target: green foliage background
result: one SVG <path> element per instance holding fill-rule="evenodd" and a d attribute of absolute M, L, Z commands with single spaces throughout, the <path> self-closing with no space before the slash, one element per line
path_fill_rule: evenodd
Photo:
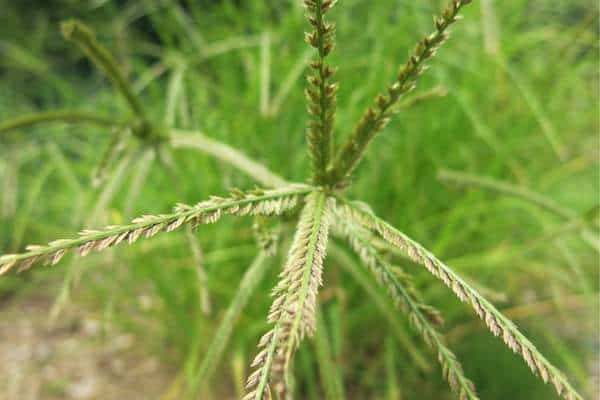
<path fill-rule="evenodd" d="M 598 135 L 598 8 L 588 0 L 517 0 L 509 2 L 479 1 L 465 9 L 449 40 L 419 84 L 415 94 L 442 85 L 449 94 L 404 109 L 372 146 L 350 191 L 373 206 L 376 212 L 421 242 L 476 284 L 501 308 L 520 312 L 517 322 L 549 359 L 564 370 L 586 396 L 593 396 L 594 365 L 598 363 L 598 253 L 555 216 L 525 201 L 437 180 L 439 169 L 455 169 L 524 186 L 582 215 L 599 204 Z M 199 131 L 240 149 L 290 180 L 306 181 L 310 174 L 305 140 L 304 59 L 311 54 L 302 38 L 307 26 L 299 1 L 42 1 L 0 2 L 0 121 L 31 111 L 72 108 L 96 111 L 118 118 L 129 110 L 102 75 L 75 48 L 61 38 L 57 23 L 74 16 L 93 26 L 140 90 L 146 108 L 160 121 L 167 108 L 175 106 L 176 126 Z M 201 314 L 193 260 L 184 233 L 176 233 L 47 269 L 1 279 L 2 296 L 26 295 L 47 282 L 59 282 L 54 291 L 67 307 L 77 307 L 60 282 L 66 275 L 79 277 L 69 295 L 104 310 L 108 319 L 142 335 L 145 350 L 157 353 L 173 371 L 185 370 L 191 376 L 244 272 L 257 252 L 249 219 L 205 227 L 197 234 L 205 255 L 213 306 L 211 316 Z M 54 124 L 0 135 L 0 253 L 18 251 L 26 244 L 42 242 L 76 233 L 97 204 L 102 189 L 91 188 L 90 175 L 109 141 L 110 132 L 93 126 Z M 401 399 L 451 398 L 433 357 L 400 315 L 397 322 L 413 337 L 417 349 L 432 360 L 429 374 L 416 368 L 389 323 L 358 283 L 329 257 L 325 266 L 325 288 L 321 299 L 326 333 L 349 398 Z M 431 30 L 431 18 L 444 4 L 437 1 L 342 0 L 330 15 L 337 24 L 337 45 L 330 62 L 338 66 L 340 87 L 335 138 L 339 144 L 375 96 L 389 84 L 416 40 Z M 548 399 L 555 394 L 529 373 L 525 364 L 502 345 L 442 286 L 419 268 L 403 260 L 430 302 L 444 313 L 449 340 L 483 399 Z M 132 215 L 166 212 L 177 202 L 192 203 L 232 187 L 250 188 L 253 182 L 229 166 L 190 150 L 175 150 L 176 174 L 169 174 L 155 162 L 136 204 L 128 204 L 128 189 L 137 164 L 129 165 L 112 201 L 99 209 L 99 223 L 120 223 Z M 232 373 L 232 359 L 249 360 L 262 330 L 282 251 L 238 323 L 228 351 L 203 399 L 234 395 L 239 384 Z M 314 347 L 307 341 L 301 348 L 296 367 L 299 398 L 322 398 Z M 177 73 L 182 73 L 180 102 L 169 104 Z M 141 294 L 152 297 L 154 306 L 143 310 L 137 300 Z"/>

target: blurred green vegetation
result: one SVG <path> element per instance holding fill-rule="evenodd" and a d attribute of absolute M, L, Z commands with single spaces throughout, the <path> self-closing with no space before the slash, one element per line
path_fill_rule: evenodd
<path fill-rule="evenodd" d="M 405 107 L 372 146 L 350 193 L 371 205 L 376 212 L 425 245 L 459 271 L 513 319 L 549 359 L 564 370 L 586 397 L 592 398 L 598 373 L 598 221 L 587 242 L 563 219 L 527 201 L 474 186 L 439 181 L 438 170 L 451 169 L 498 180 L 531 190 L 582 217 L 599 205 L 598 6 L 587 0 L 518 0 L 507 2 L 480 0 L 464 10 L 464 16 L 418 86 L 416 94 L 441 86 L 449 94 Z M 60 1 L 0 1 L 0 122 L 34 110 L 65 109 L 96 111 L 116 119 L 129 113 L 126 104 L 78 49 L 60 37 L 59 21 L 75 16 L 90 24 L 118 58 L 152 117 L 161 122 L 168 113 L 177 127 L 199 131 L 234 146 L 291 181 L 306 181 L 310 175 L 305 139 L 304 68 L 310 52 L 302 37 L 307 28 L 300 1 Z M 87 224 L 119 223 L 134 215 L 166 212 L 177 202 L 192 203 L 232 187 L 251 188 L 255 183 L 230 166 L 190 150 L 174 150 L 175 171 L 167 171 L 155 160 L 135 202 L 130 191 L 141 163 L 134 142 L 122 155 L 130 164 L 111 163 L 106 184 L 92 188 L 91 175 L 110 139 L 111 131 L 93 126 L 55 123 L 0 135 L 0 253 L 18 251 L 25 245 L 70 236 Z M 191 381 L 242 276 L 258 251 L 252 235 L 252 220 L 225 220 L 217 226 L 205 226 L 196 235 L 204 254 L 213 309 L 208 316 L 202 312 L 193 254 L 183 231 L 42 270 L 1 278 L 0 296 L 25 296 L 45 281 L 57 281 L 55 314 L 83 299 L 103 310 L 105 318 L 143 336 L 142 345 Z M 320 340 L 303 343 L 295 369 L 298 398 L 323 399 L 319 368 L 324 352 L 330 352 L 349 399 L 452 399 L 432 354 L 396 311 L 386 318 L 387 303 L 377 307 L 364 285 L 332 258 L 327 258 L 321 298 Z M 330 15 L 337 24 L 337 46 L 331 57 L 340 81 L 336 143 L 344 138 L 376 94 L 388 85 L 418 38 L 431 30 L 431 18 L 445 2 L 435 1 L 343 0 Z M 525 364 L 482 326 L 472 313 L 421 268 L 398 259 L 415 278 L 427 301 L 443 311 L 448 339 L 483 399 L 549 399 L 553 390 L 531 375 Z M 285 249 L 281 249 L 235 327 L 232 340 L 217 372 L 201 398 L 228 398 L 237 394 L 236 359 L 246 366 L 265 327 L 270 294 Z M 430 372 L 416 366 L 399 335 L 408 334 L 416 349 L 427 358 Z"/>

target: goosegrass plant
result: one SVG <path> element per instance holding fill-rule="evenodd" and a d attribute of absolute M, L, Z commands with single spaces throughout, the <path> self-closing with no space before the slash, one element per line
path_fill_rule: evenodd
<path fill-rule="evenodd" d="M 443 282 L 462 301 L 469 305 L 484 322 L 490 331 L 524 359 L 529 367 L 546 382 L 551 382 L 563 398 L 581 398 L 558 369 L 551 365 L 523 334 L 470 284 L 420 245 L 375 215 L 365 204 L 349 200 L 343 192 L 352 184 L 351 175 L 363 159 L 369 145 L 401 107 L 403 96 L 412 90 L 429 61 L 448 37 L 448 27 L 459 19 L 458 11 L 470 1 L 452 1 L 434 21 L 434 31 L 419 42 L 385 94 L 377 96 L 374 106 L 368 108 L 346 140 L 339 146 L 333 145 L 337 84 L 333 81 L 334 69 L 326 60 L 334 46 L 334 24 L 327 19 L 335 1 L 304 1 L 311 29 L 305 39 L 318 53 L 311 63 L 306 94 L 310 118 L 307 130 L 307 140 L 313 164 L 313 178 L 309 184 L 289 183 L 239 151 L 205 136 L 171 128 L 148 118 L 141 103 L 111 57 L 95 39 L 91 31 L 78 22 L 69 22 L 62 26 L 65 36 L 81 45 L 88 55 L 113 81 L 130 107 L 133 116 L 122 120 L 100 118 L 95 114 L 60 111 L 33 115 L 3 124 L 0 132 L 50 120 L 82 121 L 115 127 L 121 136 L 127 130 L 144 145 L 157 150 L 185 146 L 198 149 L 234 166 L 269 188 L 244 191 L 234 190 L 226 197 L 214 197 L 191 206 L 179 204 L 172 213 L 139 217 L 128 224 L 82 231 L 78 238 L 54 241 L 45 246 L 29 246 L 25 253 L 4 255 L 0 260 L 3 274 L 12 269 L 26 270 L 36 263 L 57 264 L 71 249 L 82 256 L 127 242 L 131 244 L 142 238 L 150 238 L 161 232 L 170 232 L 186 226 L 193 230 L 204 224 L 213 224 L 224 216 L 289 217 L 297 218 L 297 226 L 279 282 L 272 291 L 274 299 L 268 317 L 271 328 L 259 341 L 259 351 L 251 363 L 253 370 L 247 380 L 247 399 L 286 398 L 293 393 L 294 355 L 304 336 L 312 336 L 316 327 L 324 325 L 317 313 L 317 300 L 328 247 L 335 248 L 336 244 L 328 242 L 330 234 L 345 241 L 388 292 L 393 302 L 406 313 L 414 328 L 436 352 L 445 378 L 460 398 L 477 399 L 475 388 L 446 344 L 438 328 L 442 321 L 438 312 L 426 304 L 406 273 L 391 265 L 375 243 L 399 252 Z M 265 256 L 262 252 L 243 277 L 239 292 L 234 299 L 200 369 L 202 380 L 222 353 L 233 323 L 260 278 Z M 327 346 L 318 341 L 319 360 L 326 364 Z M 335 374 L 329 364 L 322 373 L 331 377 Z M 162 165 L 170 171 L 168 156 L 162 156 Z M 116 139 L 106 153 L 111 154 L 118 145 Z M 338 385 L 327 390 L 340 396 Z"/>

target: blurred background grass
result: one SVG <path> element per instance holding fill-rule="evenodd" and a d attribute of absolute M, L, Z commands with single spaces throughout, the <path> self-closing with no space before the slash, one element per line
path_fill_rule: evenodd
<path fill-rule="evenodd" d="M 449 94 L 405 108 L 373 145 L 354 182 L 350 195 L 370 203 L 375 211 L 425 245 L 471 281 L 517 322 L 549 359 L 564 370 L 588 399 L 598 395 L 598 234 L 594 230 L 590 246 L 564 220 L 528 202 L 471 186 L 439 181 L 439 169 L 452 169 L 504 181 L 536 192 L 582 216 L 599 205 L 598 83 L 598 5 L 586 0 L 543 0 L 502 2 L 482 0 L 470 5 L 414 94 L 438 87 Z M 74 16 L 90 24 L 115 55 L 140 94 L 145 106 L 158 121 L 170 113 L 177 127 L 195 129 L 238 148 L 290 180 L 305 181 L 310 173 L 305 141 L 304 68 L 309 52 L 302 39 L 306 24 L 299 1 L 62 1 L 0 1 L 0 121 L 38 110 L 75 108 L 117 117 L 128 114 L 127 106 L 79 51 L 61 38 L 58 23 Z M 224 221 L 201 229 L 197 237 L 204 251 L 213 308 L 209 316 L 202 313 L 193 256 L 184 233 L 176 233 L 59 266 L 1 279 L 0 293 L 5 303 L 44 290 L 57 300 L 46 307 L 56 315 L 84 304 L 99 312 L 103 321 L 135 334 L 141 351 L 157 354 L 174 383 L 163 391 L 173 394 L 194 372 L 244 272 L 257 252 L 249 220 Z M 120 223 L 133 215 L 164 212 L 177 202 L 191 203 L 234 187 L 249 188 L 254 182 L 227 165 L 189 150 L 175 150 L 176 173 L 170 174 L 154 161 L 137 202 L 130 199 L 140 161 L 110 165 L 107 185 L 92 189 L 90 175 L 110 140 L 109 131 L 86 125 L 50 124 L 0 136 L 0 253 L 18 251 L 25 245 L 70 235 L 86 224 Z M 368 278 L 358 281 L 329 257 L 321 299 L 324 333 L 349 399 L 451 399 L 433 355 L 395 311 L 390 318 L 387 302 L 377 307 L 364 286 Z M 331 62 L 339 67 L 340 86 L 336 138 L 339 144 L 377 93 L 387 86 L 417 39 L 431 30 L 431 18 L 444 4 L 440 1 L 343 0 L 331 15 L 337 24 L 337 46 Z M 417 267 L 399 260 L 415 277 L 427 300 L 445 314 L 448 338 L 483 399 L 549 399 L 553 390 L 530 375 L 525 364 L 502 345 L 441 285 Z M 271 262 L 273 266 L 240 318 L 221 366 L 200 398 L 235 398 L 241 369 L 246 367 L 264 326 L 282 251 Z M 296 367 L 298 398 L 319 399 L 323 396 L 315 347 L 309 341 L 301 348 Z M 406 334 L 428 361 L 429 373 L 416 366 L 400 337 Z"/>

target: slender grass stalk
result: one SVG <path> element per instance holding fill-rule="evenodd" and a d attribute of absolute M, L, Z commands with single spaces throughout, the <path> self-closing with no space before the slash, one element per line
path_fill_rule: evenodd
<path fill-rule="evenodd" d="M 181 91 L 178 105 L 178 113 L 180 121 L 181 126 L 185 128 L 190 127 L 192 119 L 188 93 L 185 89 Z"/>
<path fill-rule="evenodd" d="M 181 179 L 177 165 L 174 157 L 171 148 L 167 146 L 161 146 L 156 148 L 157 152 L 157 159 L 162 169 L 173 183 L 172 187 L 173 187 L 175 193 L 177 193 L 181 198 L 182 194 L 182 187 Z"/>
<path fill-rule="evenodd" d="M 335 25 L 324 20 L 325 15 L 336 4 L 337 0 L 304 0 L 308 21 L 313 28 L 312 32 L 307 33 L 305 38 L 308 43 L 318 51 L 317 59 L 309 64 L 315 74 L 308 77 L 308 86 L 306 94 L 310 119 L 307 130 L 307 136 L 310 152 L 313 162 L 313 183 L 318 184 L 325 184 L 327 180 L 326 176 L 332 150 L 332 137 L 335 118 L 338 84 L 332 80 L 335 70 L 324 61 L 333 49 L 334 43 Z"/>
<path fill-rule="evenodd" d="M 4 160 L 0 160 L 0 168 L 2 179 L 1 186 L 2 190 L 0 194 L 1 216 L 3 218 L 9 218 L 16 214 L 17 207 L 17 203 L 19 192 L 19 170 L 21 161 L 18 155 L 15 157 L 8 157 Z"/>
<path fill-rule="evenodd" d="M 370 212 L 361 209 L 344 200 L 339 209 L 347 218 L 364 227 L 374 231 L 391 244 L 403 250 L 410 259 L 416 263 L 422 265 L 433 275 L 444 282 L 460 300 L 471 305 L 475 312 L 486 324 L 489 330 L 496 336 L 500 336 L 508 347 L 524 359 L 534 374 L 538 374 L 545 383 L 551 381 L 558 394 L 569 400 L 582 400 L 582 398 L 558 369 L 547 360 L 537 349 L 518 329 L 513 323 L 503 315 L 489 302 L 452 270 L 419 244 Z"/>
<path fill-rule="evenodd" d="M 504 195 L 515 197 L 535 205 L 565 220 L 570 225 L 566 228 L 579 230 L 581 235 L 581 239 L 597 251 L 600 252 L 600 243 L 598 239 L 598 235 L 589 230 L 585 215 L 579 215 L 571 209 L 562 206 L 547 197 L 526 188 L 520 187 L 504 182 L 465 173 L 447 170 L 440 170 L 438 173 L 438 179 L 447 182 L 457 183 L 461 185 L 477 186 L 489 190 L 497 192 Z"/>
<path fill-rule="evenodd" d="M 107 182 L 101 189 L 97 196 L 93 196 L 89 200 L 89 205 L 93 204 L 92 211 L 83 216 L 85 200 L 81 196 L 79 201 L 80 205 L 77 209 L 73 219 L 78 226 L 94 226 L 99 225 L 108 207 L 121 187 L 126 177 L 134 155 L 133 151 L 129 151 L 119 162 L 112 172 L 110 177 Z M 70 300 L 72 290 L 78 281 L 81 275 L 81 266 L 72 258 L 66 267 L 66 272 L 61 285 L 59 292 L 50 308 L 49 316 L 49 320 L 51 324 L 55 323 Z"/>
<path fill-rule="evenodd" d="M 206 60 L 226 53 L 235 50 L 260 46 L 262 39 L 262 35 L 246 35 L 244 36 L 237 36 L 214 42 L 204 47 L 198 58 L 191 62 L 195 65 Z"/>
<path fill-rule="evenodd" d="M 458 13 L 464 5 L 469 4 L 472 0 L 451 0 L 440 17 L 435 19 L 435 31 L 420 41 L 415 47 L 408 60 L 401 68 L 396 80 L 388 89 L 388 95 L 377 95 L 375 108 L 369 107 L 356 126 L 353 132 L 342 147 L 336 158 L 331 171 L 331 181 L 335 184 L 341 184 L 360 162 L 370 142 L 388 123 L 395 111 L 393 107 L 403 95 L 413 89 L 417 80 L 426 69 L 425 63 L 435 55 L 438 49 L 448 38 L 447 28 L 453 23 L 459 19 Z"/>
<path fill-rule="evenodd" d="M 65 308 L 71 298 L 72 289 L 75 285 L 79 271 L 74 259 L 67 265 L 66 271 L 59 290 L 50 307 L 48 318 L 49 325 L 54 325 Z"/>
<path fill-rule="evenodd" d="M 421 372 L 426 373 L 430 372 L 432 368 L 431 364 L 409 334 L 406 326 L 402 321 L 394 305 L 387 294 L 381 290 L 370 276 L 365 273 L 368 272 L 352 258 L 347 250 L 336 243 L 338 242 L 331 241 L 329 251 L 330 255 L 336 259 L 337 264 L 347 272 L 353 280 L 361 286 L 365 293 L 381 314 L 386 319 L 390 329 L 396 339 L 401 345 L 403 350 L 416 368 Z"/>
<path fill-rule="evenodd" d="M 526 188 L 520 187 L 507 183 L 492 179 L 461 172 L 441 169 L 438 173 L 438 179 L 444 182 L 450 182 L 468 186 L 475 186 L 494 191 L 503 194 L 519 198 L 533 204 L 566 220 L 572 220 L 577 218 L 577 214 L 571 210 L 563 207 L 544 196 L 534 192 Z"/>
<path fill-rule="evenodd" d="M 304 71 L 307 67 L 307 63 L 310 58 L 311 52 L 312 49 L 307 49 L 294 65 L 289 72 L 279 87 L 278 91 L 276 92 L 270 105 L 268 115 L 271 117 L 277 116 L 285 100 Z"/>
<path fill-rule="evenodd" d="M 130 129 L 114 129 L 112 135 L 106 148 L 91 173 L 91 186 L 96 188 L 103 184 L 107 177 L 108 170 L 119 158 L 119 157 L 126 148 L 130 133 Z"/>
<path fill-rule="evenodd" d="M 299 349 L 298 356 L 299 369 L 305 378 L 305 384 L 304 391 L 306 400 L 322 400 L 321 395 L 318 390 L 318 376 L 313 364 L 314 355 L 311 348 L 307 347 L 303 347 Z"/>
<path fill-rule="evenodd" d="M 176 109 L 178 101 L 182 94 L 185 74 L 185 65 L 180 65 L 175 68 L 170 77 L 167 89 L 165 113 L 164 120 L 167 126 L 174 126 L 176 121 Z"/>
<path fill-rule="evenodd" d="M 182 6 L 178 4 L 170 4 L 170 10 L 171 14 L 175 17 L 175 19 L 182 27 L 184 31 L 189 39 L 189 41 L 197 51 L 201 51 L 201 50 L 205 45 L 205 41 L 197 27 L 196 28 L 195 22 L 186 12 Z"/>
<path fill-rule="evenodd" d="M 40 195 L 44 186 L 54 169 L 54 165 L 46 164 L 38 173 L 31 184 L 27 189 L 24 201 L 19 207 L 12 225 L 12 235 L 10 248 L 15 251 L 20 247 L 28 225 L 32 219 L 32 215 L 40 199 Z"/>
<path fill-rule="evenodd" d="M 211 139 L 197 131 L 172 130 L 170 137 L 170 143 L 176 148 L 192 148 L 215 157 L 220 160 L 226 162 L 267 187 L 282 187 L 288 184 L 285 179 L 267 169 L 267 168 L 238 150 L 218 141 Z"/>
<path fill-rule="evenodd" d="M 200 304 L 201 310 L 204 315 L 209 315 L 212 309 L 210 295 L 208 287 L 208 279 L 205 267 L 204 256 L 201 248 L 190 226 L 186 226 L 186 238 L 192 253 L 193 261 L 194 259 L 194 270 L 197 276 L 198 289 L 200 298 Z"/>
<path fill-rule="evenodd" d="M 261 115 L 265 116 L 268 115 L 269 110 L 271 86 L 271 34 L 266 30 L 262 35 L 261 40 L 260 65 L 261 63 L 260 72 L 260 104 L 259 108 Z"/>
<path fill-rule="evenodd" d="M 119 161 L 114 168 L 110 178 L 106 184 L 101 188 L 100 193 L 93 205 L 93 208 L 86 214 L 84 223 L 86 227 L 92 224 L 96 224 L 100 223 L 100 217 L 106 210 L 109 205 L 113 200 L 123 184 L 130 171 L 130 169 L 138 155 L 134 149 L 130 149 Z"/>
<path fill-rule="evenodd" d="M 106 117 L 95 113 L 75 110 L 59 110 L 53 111 L 38 112 L 24 115 L 0 123 L 0 133 L 4 133 L 10 131 L 28 127 L 42 123 L 54 122 L 71 123 L 77 123 L 84 122 L 106 127 L 125 127 L 129 123 L 125 121 L 119 121 L 118 119 Z"/>
<path fill-rule="evenodd" d="M 132 85 L 134 92 L 139 94 L 145 90 L 149 85 L 158 79 L 168 71 L 169 67 L 164 61 L 159 61 L 154 64 L 147 70 L 140 74 L 140 76 L 134 81 Z"/>
<path fill-rule="evenodd" d="M 502 309 L 502 313 L 508 318 L 515 320 L 522 320 L 530 318 L 538 318 L 556 312 L 558 303 L 568 311 L 579 314 L 582 310 L 590 309 L 589 296 L 594 301 L 593 306 L 597 306 L 600 299 L 600 293 L 595 293 L 590 294 L 566 296 L 559 299 L 555 298 L 546 299 L 522 305 L 518 305 Z M 455 326 L 447 335 L 449 341 L 458 342 L 470 332 L 475 331 L 479 328 L 479 324 L 475 322 L 469 322 Z"/>
<path fill-rule="evenodd" d="M 144 186 L 153 163 L 156 156 L 156 152 L 154 148 L 149 148 L 144 150 L 140 156 L 131 179 L 128 192 L 125 197 L 124 216 L 129 219 L 133 214 L 134 208 Z"/>
<path fill-rule="evenodd" d="M 67 82 L 61 77 L 54 73 L 51 68 L 49 63 L 41 57 L 35 54 L 36 49 L 18 45 L 7 40 L 9 36 L 5 35 L 0 41 L 0 53 L 2 57 L 3 66 L 6 66 L 6 62 L 10 60 L 18 66 L 21 70 L 29 72 L 41 78 L 50 87 L 55 88 L 57 92 L 64 93 L 68 92 L 71 88 Z"/>
<path fill-rule="evenodd" d="M 398 108 L 405 109 L 411 108 L 415 106 L 420 105 L 431 100 L 442 98 L 448 96 L 448 89 L 442 85 L 438 85 L 430 89 L 414 95 L 405 99 L 405 100 L 399 102 Z"/>
<path fill-rule="evenodd" d="M 517 246 L 515 246 L 516 250 L 511 254 L 507 256 L 507 259 L 512 259 L 519 258 L 534 252 L 540 248 L 545 246 L 549 243 L 554 243 L 557 247 L 561 248 L 561 243 L 564 242 L 563 237 L 570 234 L 579 233 L 586 228 L 586 223 L 582 220 L 573 220 L 548 231 L 534 238 L 524 242 Z M 598 249 L 598 246 L 591 245 L 592 248 Z"/>
<path fill-rule="evenodd" d="M 230 364 L 231 375 L 235 389 L 235 395 L 237 399 L 242 398 L 245 394 L 245 388 L 244 384 L 246 361 L 245 353 L 243 347 L 239 346 L 234 352 Z"/>
<path fill-rule="evenodd" d="M 501 52 L 501 41 L 496 12 L 493 0 L 483 0 L 480 2 L 481 16 L 481 26 L 483 31 L 485 52 L 493 57 L 497 57 Z"/>
<path fill-rule="evenodd" d="M 400 385 L 397 378 L 396 357 L 397 359 L 396 350 L 396 345 L 392 336 L 388 336 L 385 341 L 385 356 L 386 378 L 386 400 L 401 400 L 402 397 L 401 392 Z"/>
<path fill-rule="evenodd" d="M 166 126 L 174 126 L 176 123 L 176 113 L 178 104 L 180 104 L 184 91 L 185 64 L 180 61 L 172 74 L 168 84 L 164 118 L 164 122 Z M 160 146 L 157 150 L 158 161 L 174 183 L 174 187 L 176 192 L 181 196 L 181 188 L 180 179 L 178 175 L 177 166 L 170 147 Z"/>
<path fill-rule="evenodd" d="M 565 261 L 574 277 L 576 277 L 583 292 L 588 296 L 589 304 L 593 304 L 593 292 L 592 283 L 587 280 L 585 275 L 581 264 L 577 256 L 570 248 L 567 243 L 563 240 L 556 240 L 555 242 L 557 247 L 559 250 L 562 257 Z"/>
<path fill-rule="evenodd" d="M 329 334 L 331 346 L 332 356 L 334 360 L 341 360 L 345 354 L 343 354 L 345 343 L 344 324 L 346 320 L 345 316 L 346 306 L 346 298 L 344 298 L 345 292 L 344 290 L 336 290 L 336 302 L 327 308 L 327 313 L 330 323 L 330 334 Z M 338 366 L 338 377 L 341 382 L 344 382 L 343 370 L 339 364 Z"/>
<path fill-rule="evenodd" d="M 68 20 L 61 23 L 61 29 L 64 37 L 68 40 L 72 41 L 78 45 L 90 59 L 97 66 L 103 71 L 117 88 L 126 100 L 132 111 L 140 118 L 145 119 L 146 116 L 141 101 L 136 94 L 121 70 L 118 64 L 111 54 L 96 38 L 95 34 L 91 28 L 80 21 L 74 20 Z"/>
<path fill-rule="evenodd" d="M 78 193 L 83 191 L 83 188 L 64 155 L 59 146 L 52 142 L 51 142 L 46 145 L 47 152 L 53 161 L 58 171 L 60 172 L 68 186 L 70 186 L 74 193 Z"/>
<path fill-rule="evenodd" d="M 209 383 L 218 365 L 229 342 L 235 323 L 253 295 L 271 265 L 265 252 L 261 251 L 256 257 L 245 272 L 241 280 L 235 295 L 225 313 L 202 360 L 190 391 L 192 397 L 203 387 Z"/>
<path fill-rule="evenodd" d="M 461 107 L 465 115 L 472 125 L 474 135 L 481 139 L 485 143 L 498 155 L 498 161 L 506 164 L 512 174 L 517 178 L 522 180 L 525 175 L 525 169 L 520 161 L 515 158 L 513 152 L 512 154 L 503 143 L 496 132 L 490 127 L 485 119 L 484 114 L 475 100 L 466 93 L 450 86 L 451 93 L 457 105 Z M 436 69 L 436 72 L 440 79 L 449 83 L 452 79 L 444 70 Z"/>
<path fill-rule="evenodd" d="M 529 86 L 523 77 L 523 74 L 518 71 L 503 57 L 500 56 L 495 58 L 495 60 L 501 68 L 505 70 L 517 88 L 522 94 L 523 98 L 533 114 L 539 125 L 545 138 L 560 161 L 565 161 L 568 156 L 568 149 L 562 141 L 550 119 L 545 112 L 542 103 Z"/>
<path fill-rule="evenodd" d="M 319 365 L 319 369 L 322 385 L 324 389 L 327 400 L 344 400 L 345 398 L 343 383 L 333 356 L 326 324 L 322 314 L 319 310 L 316 314 L 316 332 L 314 340 L 314 345 L 316 357 Z"/>
<path fill-rule="evenodd" d="M 156 143 L 161 142 L 166 131 L 164 127 L 150 121 L 149 117 L 145 111 L 139 97 L 136 93 L 132 85 L 126 78 L 124 73 L 110 52 L 97 40 L 94 32 L 90 27 L 77 20 L 68 20 L 61 23 L 61 29 L 64 37 L 68 40 L 72 41 L 77 44 L 94 64 L 104 72 L 125 99 L 129 107 L 138 119 L 129 124 L 133 134 L 145 143 Z"/>
<path fill-rule="evenodd" d="M 46 147 L 49 155 L 56 167 L 58 172 L 62 175 L 64 180 L 68 186 L 70 186 L 72 191 L 76 194 L 71 201 L 72 206 L 71 217 L 74 223 L 78 221 L 78 216 L 82 214 L 84 203 L 84 196 L 80 193 L 84 193 L 84 189 L 69 163 L 60 148 L 54 142 L 49 142 Z"/>

